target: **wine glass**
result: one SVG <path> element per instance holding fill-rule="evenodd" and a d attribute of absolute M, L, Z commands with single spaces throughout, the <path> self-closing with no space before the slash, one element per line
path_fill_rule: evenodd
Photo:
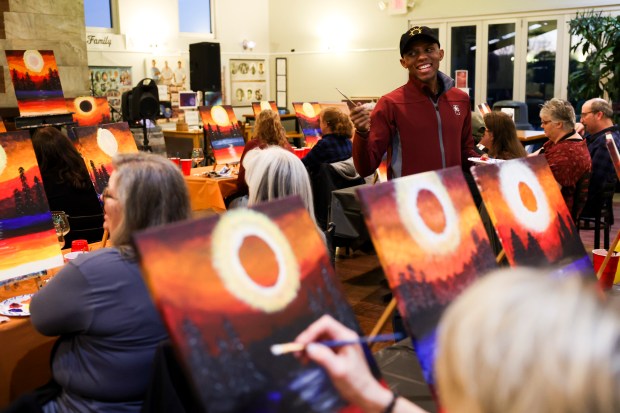
<path fill-rule="evenodd" d="M 195 167 L 198 167 L 200 164 L 204 159 L 204 153 L 202 148 L 193 148 L 191 156 L 192 161 L 193 165 L 195 162 Z"/>
<path fill-rule="evenodd" d="M 59 246 L 60 244 L 61 250 L 64 246 L 65 242 L 64 236 L 70 231 L 70 227 L 67 214 L 63 211 L 51 211 L 52 219 L 58 240 Z"/>

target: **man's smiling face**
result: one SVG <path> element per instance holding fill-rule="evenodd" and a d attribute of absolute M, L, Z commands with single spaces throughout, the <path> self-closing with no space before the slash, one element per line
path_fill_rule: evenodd
<path fill-rule="evenodd" d="M 406 51 L 400 61 L 402 66 L 408 70 L 410 75 L 414 76 L 422 82 L 430 86 L 434 85 L 436 81 L 439 64 L 444 56 L 444 51 L 440 49 L 437 43 L 426 37 L 420 36 L 409 43 Z"/>

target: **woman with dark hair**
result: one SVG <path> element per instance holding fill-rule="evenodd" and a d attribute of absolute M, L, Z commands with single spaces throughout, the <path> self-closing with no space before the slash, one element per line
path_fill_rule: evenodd
<path fill-rule="evenodd" d="M 488 149 L 488 156 L 497 159 L 508 160 L 527 156 L 525 149 L 517 137 L 515 124 L 509 115 L 500 111 L 493 111 L 484 115 L 484 121 L 486 128 L 480 143 Z"/>
<path fill-rule="evenodd" d="M 159 343 L 169 337 L 152 302 L 141 275 L 138 261 L 131 243 L 132 235 L 137 231 L 189 218 L 190 207 L 187 189 L 179 169 L 164 157 L 145 153 L 120 154 L 113 159 L 114 170 L 104 193 L 105 227 L 109 232 L 114 247 L 101 249 L 82 255 L 70 262 L 43 288 L 33 296 L 30 306 L 32 324 L 41 334 L 59 337 L 52 359 L 52 377 L 58 385 L 58 393 L 42 407 L 45 413 L 76 411 L 125 412 L 139 412 L 150 380 L 155 351 Z"/>
<path fill-rule="evenodd" d="M 242 197 L 248 194 L 248 186 L 245 179 L 245 168 L 243 164 L 243 160 L 248 152 L 256 148 L 264 149 L 269 146 L 279 146 L 292 152 L 292 148 L 288 141 L 285 130 L 280 120 L 279 114 L 270 110 L 263 110 L 258 114 L 254 127 L 254 137 L 246 143 L 240 161 L 239 172 L 237 182 L 237 192 L 230 198 L 237 198 Z"/>
<path fill-rule="evenodd" d="M 32 141 L 43 181 L 45 193 L 52 211 L 64 211 L 69 217 L 70 231 L 65 237 L 65 246 L 70 247 L 73 239 L 85 239 L 90 243 L 101 241 L 103 233 L 103 213 L 101 205 L 89 176 L 84 160 L 67 136 L 54 127 L 45 127 L 37 130 L 32 137 Z"/>
<path fill-rule="evenodd" d="M 317 173 L 319 168 L 322 163 L 331 163 L 346 160 L 352 156 L 352 145 L 351 138 L 353 134 L 353 124 L 349 118 L 349 116 L 336 107 L 327 107 L 320 112 L 320 126 L 322 133 L 322 137 L 306 156 L 301 160 L 311 176 Z"/>

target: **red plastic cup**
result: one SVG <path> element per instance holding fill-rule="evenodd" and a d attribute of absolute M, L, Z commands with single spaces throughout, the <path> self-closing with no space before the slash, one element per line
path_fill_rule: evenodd
<path fill-rule="evenodd" d="M 302 158 L 303 158 L 305 152 L 304 148 L 294 148 L 294 152 L 297 157 L 301 159 Z"/>
<path fill-rule="evenodd" d="M 180 161 L 181 159 L 177 157 L 173 157 L 169 158 L 169 159 L 178 166 L 180 166 Z"/>
<path fill-rule="evenodd" d="M 77 239 L 79 240 L 73 240 L 71 246 L 71 252 L 75 252 L 79 251 L 88 252 L 89 248 L 87 240 L 81 239 Z"/>
<path fill-rule="evenodd" d="M 188 176 L 190 175 L 192 166 L 192 159 L 181 159 L 180 162 L 181 167 L 183 175 Z"/>
<path fill-rule="evenodd" d="M 608 290 L 612 287 L 615 276 L 620 258 L 620 253 L 613 252 L 599 280 L 599 284 L 603 290 Z M 595 273 L 599 273 L 598 272 L 607 254 L 607 250 L 603 249 L 594 249 L 593 252 L 593 264 Z"/>
<path fill-rule="evenodd" d="M 304 150 L 303 157 L 304 157 L 310 152 L 312 148 L 310 147 L 305 147 L 303 148 Z"/>

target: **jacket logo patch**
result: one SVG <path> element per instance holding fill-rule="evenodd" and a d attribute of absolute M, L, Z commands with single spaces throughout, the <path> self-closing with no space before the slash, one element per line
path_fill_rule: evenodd
<path fill-rule="evenodd" d="M 454 111 L 454 113 L 458 116 L 460 116 L 461 115 L 460 108 L 459 106 L 455 104 L 456 105 L 452 105 L 452 107 Z"/>

